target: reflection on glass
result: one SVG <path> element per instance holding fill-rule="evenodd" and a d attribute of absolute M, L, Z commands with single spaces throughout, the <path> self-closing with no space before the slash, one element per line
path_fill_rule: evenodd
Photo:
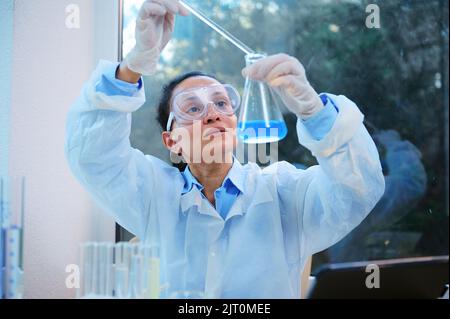
<path fill-rule="evenodd" d="M 313 269 L 330 260 L 338 249 L 342 255 L 333 260 L 360 260 L 448 254 L 448 143 L 446 136 L 448 129 L 448 1 L 406 1 L 392 0 L 380 2 L 381 26 L 378 30 L 366 28 L 364 18 L 367 1 L 281 0 L 208 1 L 190 0 L 190 4 L 197 7 L 245 43 L 259 52 L 275 53 L 286 52 L 298 58 L 304 65 L 312 86 L 320 91 L 346 95 L 356 102 L 372 125 L 367 123 L 367 128 L 376 141 L 383 161 L 388 190 L 366 222 L 340 244 L 349 241 L 346 247 L 333 247 L 328 252 L 315 256 Z M 178 18 L 173 38 L 163 53 L 158 73 L 149 80 L 152 84 L 146 87 L 148 99 L 146 105 L 133 116 L 132 144 L 146 153 L 165 158 L 166 154 L 160 144 L 158 124 L 148 124 L 155 116 L 155 106 L 162 85 L 175 76 L 186 71 L 199 70 L 214 74 L 225 83 L 233 83 L 242 93 L 244 82 L 240 72 L 244 66 L 242 53 L 194 16 Z M 278 144 L 279 160 L 286 160 L 301 168 L 317 164 L 312 155 L 299 145 L 295 134 L 290 134 Z M 125 20 L 132 21 L 142 0 L 124 0 L 127 15 Z M 125 26 L 124 55 L 133 45 L 134 27 L 129 24 Z M 291 132 L 295 131 L 296 117 L 285 113 L 286 125 Z M 359 243 L 359 248 L 352 249 L 350 243 Z"/>
<path fill-rule="evenodd" d="M 382 231 L 393 226 L 415 208 L 426 192 L 427 180 L 425 169 L 421 161 L 422 154 L 411 142 L 402 140 L 398 132 L 391 130 L 377 132 L 372 135 L 380 150 L 382 166 L 385 176 L 386 192 L 370 214 L 358 227 L 337 244 L 328 250 L 329 259 L 333 262 L 342 262 L 385 258 L 391 256 L 395 257 L 397 253 L 389 241 L 394 240 L 406 249 L 413 249 L 410 245 L 419 240 L 420 234 L 416 233 L 405 234 L 395 237 Z M 376 245 L 376 241 L 383 241 L 383 245 Z M 397 246 L 399 250 L 401 246 Z"/>

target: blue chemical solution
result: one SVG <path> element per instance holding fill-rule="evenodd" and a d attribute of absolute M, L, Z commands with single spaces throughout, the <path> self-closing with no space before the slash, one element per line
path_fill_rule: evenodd
<path fill-rule="evenodd" d="M 241 122 L 238 123 L 238 137 L 245 143 L 251 144 L 262 143 L 267 143 L 276 142 L 286 137 L 288 131 L 286 125 L 284 121 L 269 121 L 269 126 L 266 126 L 266 122 L 262 120 L 253 121 Z"/>

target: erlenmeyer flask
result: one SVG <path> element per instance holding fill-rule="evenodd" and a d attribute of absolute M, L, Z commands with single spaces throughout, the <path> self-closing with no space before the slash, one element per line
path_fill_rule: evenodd
<path fill-rule="evenodd" d="M 287 136 L 287 128 L 280 110 L 278 98 L 274 90 L 269 87 L 265 82 L 256 81 L 246 77 L 245 84 L 238 124 L 238 137 L 245 143 L 251 144 L 256 143 L 267 143 L 276 142 Z M 248 66 L 267 56 L 263 54 L 250 54 L 246 56 L 246 65 Z"/>

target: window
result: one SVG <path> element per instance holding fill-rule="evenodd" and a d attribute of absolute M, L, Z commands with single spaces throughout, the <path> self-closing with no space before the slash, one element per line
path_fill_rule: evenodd
<path fill-rule="evenodd" d="M 190 4 L 197 7 L 252 48 L 271 54 L 285 52 L 298 58 L 305 66 L 309 80 L 317 91 L 345 95 L 355 101 L 365 115 L 365 124 L 376 142 L 382 161 L 387 185 L 386 192 L 379 204 L 364 222 L 342 241 L 314 258 L 313 271 L 322 263 L 448 254 L 448 1 L 431 0 L 427 1 L 370 1 L 288 0 L 194 1 Z M 168 160 L 168 155 L 161 142 L 159 126 L 155 120 L 157 103 L 161 86 L 179 73 L 195 70 L 201 70 L 215 75 L 224 82 L 231 83 L 242 90 L 244 82 L 240 72 L 244 65 L 244 55 L 216 33 L 192 16 L 178 18 L 172 40 L 163 53 L 157 75 L 145 79 L 147 102 L 133 117 L 132 144 L 146 153 Z M 279 143 L 279 159 L 307 167 L 316 163 L 310 152 L 298 144 L 295 128 L 295 116 L 286 112 L 285 117 L 289 130 L 288 138 Z M 124 56 L 134 45 L 134 19 L 143 0 L 124 0 Z M 370 13 L 365 10 L 371 2 L 379 6 L 380 28 L 367 28 L 366 20 Z"/>

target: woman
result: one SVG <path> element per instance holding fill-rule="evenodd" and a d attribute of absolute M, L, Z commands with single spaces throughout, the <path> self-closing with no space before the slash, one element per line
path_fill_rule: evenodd
<path fill-rule="evenodd" d="M 175 0 L 147 0 L 142 7 L 137 20 L 136 46 L 120 65 L 102 61 L 68 115 L 66 154 L 74 174 L 100 205 L 115 217 L 118 223 L 147 243 L 160 246 L 161 281 L 168 284 L 171 292 L 185 290 L 203 292 L 208 298 L 295 298 L 299 296 L 299 276 L 308 257 L 336 243 L 361 222 L 384 193 L 384 181 L 376 147 L 363 125 L 363 117 L 356 105 L 343 96 L 327 94 L 318 95 L 307 81 L 304 69 L 297 59 L 282 54 L 266 57 L 243 71 L 244 75 L 266 82 L 277 90 L 287 107 L 298 116 L 297 130 L 299 142 L 312 151 L 320 165 L 301 171 L 286 162 L 279 162 L 262 169 L 252 163 L 243 166 L 234 158 L 236 118 L 234 113 L 240 100 L 235 90 L 210 76 L 195 72 L 180 76 L 164 88 L 158 119 L 163 128 L 162 141 L 169 151 L 182 157 L 189 164 L 183 172 L 160 160 L 132 148 L 129 141 L 131 113 L 139 108 L 145 100 L 141 76 L 155 73 L 159 54 L 171 38 L 176 14 L 186 15 L 187 11 Z"/>

